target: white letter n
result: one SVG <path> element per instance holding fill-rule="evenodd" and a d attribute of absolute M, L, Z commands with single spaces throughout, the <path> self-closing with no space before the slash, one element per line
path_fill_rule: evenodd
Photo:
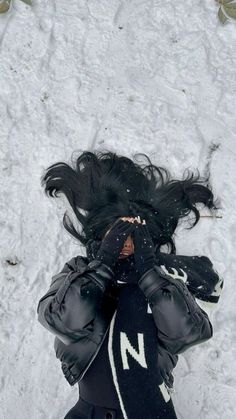
<path fill-rule="evenodd" d="M 142 367 L 147 368 L 146 360 L 145 357 L 144 344 L 143 335 L 142 333 L 138 333 L 138 352 L 136 351 L 129 341 L 127 336 L 124 332 L 120 332 L 120 337 L 121 357 L 122 357 L 123 369 L 129 369 L 128 361 L 127 356 L 127 350 L 133 357 Z"/>

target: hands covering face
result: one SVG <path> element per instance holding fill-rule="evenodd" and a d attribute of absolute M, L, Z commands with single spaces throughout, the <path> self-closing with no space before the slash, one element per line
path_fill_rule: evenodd
<path fill-rule="evenodd" d="M 130 234 L 127 238 L 124 243 L 124 245 L 119 255 L 119 259 L 123 259 L 130 255 L 134 253 L 134 245 L 132 235 Z M 119 219 L 127 222 L 127 221 L 133 224 L 134 223 L 141 223 L 141 220 L 139 216 L 137 217 L 120 217 Z M 108 234 L 112 227 L 105 233 L 104 239 L 105 238 L 107 234 Z M 144 221 L 145 223 L 145 220 Z"/>
<path fill-rule="evenodd" d="M 140 275 L 140 277 L 146 272 L 154 267 L 156 258 L 155 251 L 155 247 L 144 218 L 143 222 L 135 223 L 135 228 L 133 233 L 134 249 L 134 254 L 135 264 L 136 268 Z"/>
<path fill-rule="evenodd" d="M 134 252 L 135 265 L 137 270 L 141 276 L 148 270 L 154 267 L 156 257 L 155 252 L 155 247 L 146 224 L 146 219 L 141 220 L 140 216 L 135 217 L 120 217 L 119 220 L 123 220 L 127 225 L 127 221 L 134 226 L 126 240 L 122 249 L 120 253 L 119 258 L 125 258 Z M 108 230 L 107 234 L 111 230 Z"/>
<path fill-rule="evenodd" d="M 134 244 L 132 236 L 132 234 L 128 236 L 126 240 L 119 256 L 119 259 L 121 259 L 125 258 L 130 255 L 134 253 Z M 126 221 L 128 221 L 133 224 L 136 223 L 141 223 L 141 219 L 138 215 L 138 217 L 121 217 L 121 220 Z M 143 223 L 146 223 L 144 219 Z"/>

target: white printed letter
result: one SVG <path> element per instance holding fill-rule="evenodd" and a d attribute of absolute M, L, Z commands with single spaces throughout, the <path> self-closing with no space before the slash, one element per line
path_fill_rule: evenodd
<path fill-rule="evenodd" d="M 128 361 L 127 356 L 127 351 L 131 354 L 136 361 L 144 368 L 148 368 L 147 367 L 145 356 L 144 345 L 143 335 L 142 333 L 138 333 L 138 348 L 139 348 L 138 352 L 136 351 L 129 341 L 127 336 L 124 332 L 120 332 L 120 340 L 121 354 L 123 366 L 123 369 L 129 369 Z"/>

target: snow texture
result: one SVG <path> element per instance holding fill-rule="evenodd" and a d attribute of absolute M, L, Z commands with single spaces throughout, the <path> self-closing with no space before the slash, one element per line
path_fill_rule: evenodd
<path fill-rule="evenodd" d="M 236 241 L 236 217 L 235 213 L 236 133 L 235 115 L 236 103 L 236 24 L 234 20 L 223 26 L 217 18 L 218 7 L 215 1 L 189 0 L 178 1 L 146 0 L 33 0 L 32 8 L 18 0 L 13 0 L 9 13 L 0 16 L 0 89 L 1 229 L 0 336 L 1 358 L 0 395 L 1 419 L 62 419 L 78 398 L 78 386 L 70 387 L 63 376 L 53 348 L 54 337 L 38 323 L 36 309 L 38 301 L 48 289 L 51 279 L 72 256 L 86 253 L 63 228 L 62 221 L 65 205 L 63 199 L 47 199 L 39 183 L 44 168 L 58 161 L 70 161 L 72 152 L 105 148 L 130 157 L 136 152 L 144 152 L 150 155 L 154 163 L 170 168 L 174 176 L 181 177 L 185 168 L 199 168 L 202 174 L 210 173 L 214 192 L 222 201 L 221 218 L 202 218 L 197 226 L 189 231 L 178 228 L 176 242 L 178 254 L 207 255 L 226 282 L 218 307 L 209 314 L 214 328 L 213 338 L 179 356 L 179 363 L 174 371 L 176 392 L 172 396 L 179 419 L 234 419 L 236 415 L 236 341 L 235 282 L 236 260 L 234 245 Z"/>

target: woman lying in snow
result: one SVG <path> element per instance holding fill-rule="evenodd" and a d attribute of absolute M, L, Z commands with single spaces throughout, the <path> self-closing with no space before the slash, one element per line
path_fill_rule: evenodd
<path fill-rule="evenodd" d="M 178 355 L 193 346 L 209 340 L 213 335 L 212 325 L 207 314 L 196 301 L 200 300 L 212 305 L 218 302 L 223 284 L 207 256 L 177 256 L 173 236 L 179 220 L 193 211 L 195 220 L 191 228 L 199 221 L 200 215 L 195 203 L 203 203 L 212 212 L 217 208 L 211 190 L 202 183 L 209 180 L 191 174 L 183 180 L 172 180 L 167 169 L 153 165 L 145 154 L 149 164 L 143 167 L 126 157 L 110 152 L 94 152 L 84 151 L 77 160 L 75 169 L 62 162 L 50 166 L 41 180 L 47 194 L 56 197 L 60 191 L 66 196 L 83 230 L 79 233 L 74 227 L 66 212 L 63 219 L 63 226 L 85 246 L 87 257 L 78 255 L 66 262 L 62 270 L 53 276 L 50 287 L 46 293 L 39 301 L 37 309 L 39 323 L 55 335 L 54 346 L 56 356 L 61 362 L 61 368 L 66 379 L 71 386 L 78 383 L 79 389 L 79 399 L 75 406 L 66 414 L 65 419 L 84 418 L 172 419 L 177 417 L 171 397 L 173 389 L 173 370 L 178 360 Z M 165 244 L 171 253 L 163 253 L 159 248 Z"/>

